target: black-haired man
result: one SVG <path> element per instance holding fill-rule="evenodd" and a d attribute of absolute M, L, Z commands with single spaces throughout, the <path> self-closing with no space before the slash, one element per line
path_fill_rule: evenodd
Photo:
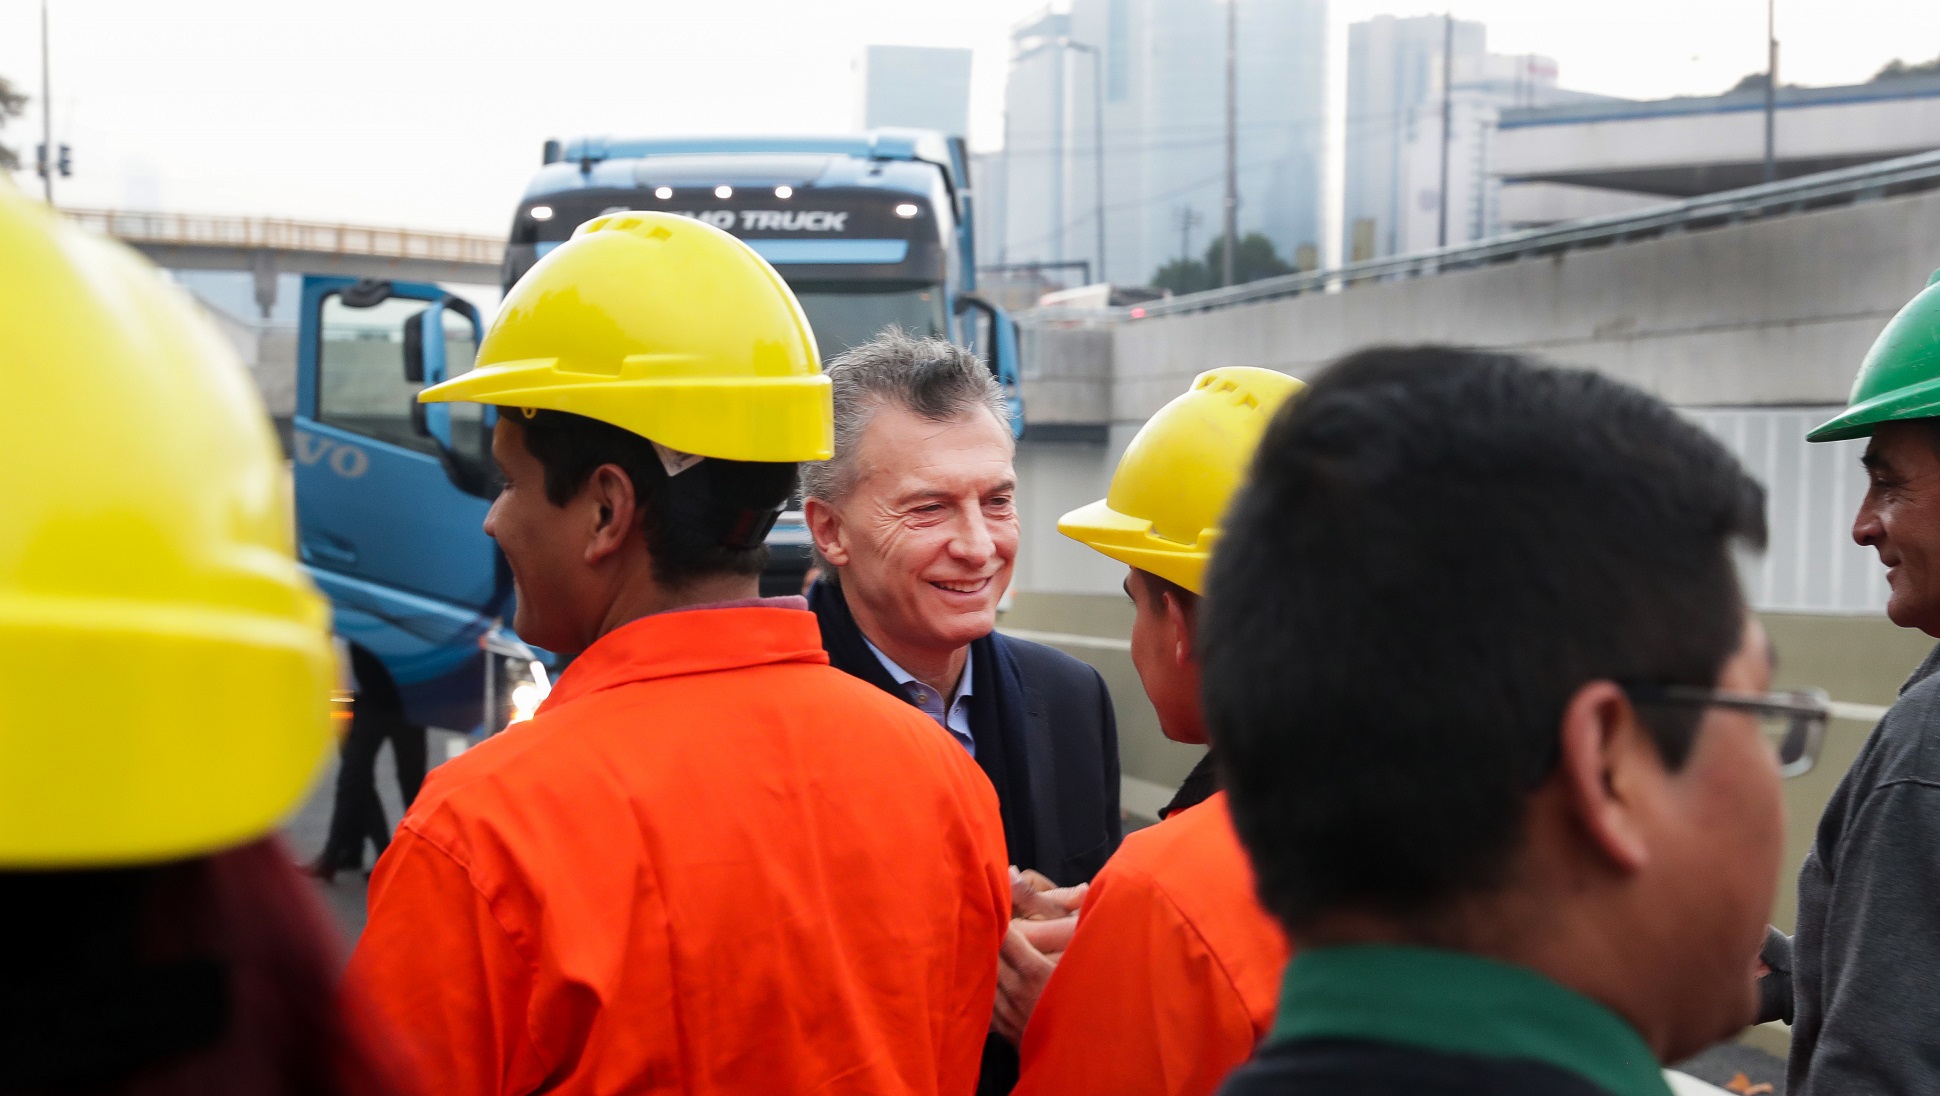
<path fill-rule="evenodd" d="M 1688 1055 L 1744 1026 L 1755 1010 L 1754 968 L 1783 847 L 1779 773 L 1761 716 L 1823 721 L 1822 708 L 1767 692 L 1772 656 L 1735 577 L 1733 547 L 1763 545 L 1762 491 L 1717 443 L 1642 392 L 1600 377 L 1472 351 L 1420 348 L 1362 352 L 1334 366 L 1270 428 L 1214 560 L 1204 637 L 1204 697 L 1237 828 L 1255 863 L 1262 900 L 1298 941 L 1269 1045 L 1227 1083 L 1226 1093 L 1534 1093 L 1663 1096 L 1659 1063 Z"/>
<path fill-rule="evenodd" d="M 1003 835 L 995 798 L 977 765 L 911 708 L 828 666 L 815 619 L 801 598 L 757 598 L 764 535 L 793 490 L 797 462 L 828 456 L 829 409 L 808 324 L 782 280 L 746 245 L 703 223 L 667 214 L 627 213 L 591 220 L 514 287 L 481 345 L 478 367 L 420 397 L 496 404 L 493 456 L 505 479 L 484 526 L 504 552 L 519 594 L 515 628 L 532 644 L 578 655 L 531 720 L 435 770 L 375 870 L 367 926 L 349 970 L 435 1093 L 860 1092 L 931 1096 L 969 1091 L 977 1076 L 1009 913 Z"/>

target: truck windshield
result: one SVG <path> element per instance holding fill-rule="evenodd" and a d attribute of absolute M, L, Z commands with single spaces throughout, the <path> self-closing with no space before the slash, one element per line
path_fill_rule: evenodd
<path fill-rule="evenodd" d="M 943 288 L 937 285 L 885 286 L 880 283 L 805 283 L 792 286 L 810 322 L 820 352 L 825 359 L 869 340 L 893 324 L 915 337 L 946 336 L 948 330 Z"/>

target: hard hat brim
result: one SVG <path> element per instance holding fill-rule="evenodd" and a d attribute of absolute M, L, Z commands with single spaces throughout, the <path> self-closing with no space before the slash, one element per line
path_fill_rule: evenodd
<path fill-rule="evenodd" d="M 505 362 L 482 367 L 419 392 L 418 402 L 468 402 L 569 412 L 604 421 L 681 452 L 725 460 L 784 463 L 825 460 L 833 457 L 832 384 L 826 375 L 770 377 L 616 377 L 593 388 L 572 381 L 557 358 Z M 734 392 L 731 400 L 722 399 L 723 390 Z"/>
<path fill-rule="evenodd" d="M 335 671 L 322 600 L 309 594 L 308 620 L 276 620 L 262 613 L 107 598 L 42 597 L 0 596 L 0 656 L 22 682 L 59 681 L 83 663 L 107 669 L 89 690 L 29 689 L 8 699 L 0 725 L 0 870 L 123 865 L 172 860 L 234 846 L 273 830 L 302 801 L 330 747 L 329 698 Z"/>
<path fill-rule="evenodd" d="M 1099 500 L 1065 514 L 1058 522 L 1058 532 L 1114 560 L 1158 576 L 1198 594 L 1203 593 L 1205 571 L 1217 530 L 1207 531 L 1198 544 L 1188 545 L 1170 541 L 1156 534 L 1150 521 L 1129 516 L 1112 509 L 1107 500 Z"/>
<path fill-rule="evenodd" d="M 1940 377 L 1921 383 L 1900 388 L 1855 405 L 1810 431 L 1806 436 L 1807 442 L 1826 442 L 1869 437 L 1880 423 L 1940 417 Z"/>

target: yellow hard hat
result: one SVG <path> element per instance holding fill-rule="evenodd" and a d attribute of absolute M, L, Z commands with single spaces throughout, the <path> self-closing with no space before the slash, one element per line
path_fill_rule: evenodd
<path fill-rule="evenodd" d="M 1220 518 L 1240 484 L 1272 414 L 1305 384 L 1285 374 L 1256 367 L 1226 367 L 1199 374 L 1189 391 L 1162 407 L 1135 435 L 1114 472 L 1106 498 L 1065 514 L 1058 523 L 1059 531 L 1109 557 L 1201 594 L 1206 565 L 1218 535 Z"/>
<path fill-rule="evenodd" d="M 570 412 L 615 425 L 681 452 L 738 461 L 791 462 L 828 459 L 833 453 L 832 398 L 808 322 L 791 290 L 767 262 L 735 237 L 695 219 L 657 212 L 616 212 L 589 221 L 530 270 L 509 292 L 481 345 L 475 370 L 420 392 L 422 402 L 463 401 Z"/>
<path fill-rule="evenodd" d="M 78 228 L 0 182 L 0 362 L 5 362 L 10 422 L 0 434 L 0 465 L 7 475 L 0 531 L 0 870 L 154 862 L 221 849 L 267 833 L 300 801 L 330 744 L 329 700 L 334 677 L 328 608 L 296 565 L 288 473 L 255 390 L 228 342 L 186 296 L 128 249 Z"/>

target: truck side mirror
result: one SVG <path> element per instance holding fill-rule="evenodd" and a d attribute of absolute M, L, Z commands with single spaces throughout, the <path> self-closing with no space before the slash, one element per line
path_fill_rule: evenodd
<path fill-rule="evenodd" d="M 446 345 L 443 318 L 446 302 L 439 300 L 409 318 L 403 328 L 403 367 L 406 380 L 415 385 L 436 384 L 447 378 Z M 449 408 L 443 405 L 426 405 L 417 403 L 413 400 L 411 418 L 415 431 L 438 442 L 441 449 L 449 449 L 452 443 Z"/>
<path fill-rule="evenodd" d="M 447 296 L 432 302 L 406 320 L 402 332 L 403 367 L 407 380 L 414 385 L 436 385 L 471 367 L 471 349 L 478 341 L 479 317 L 476 308 L 461 298 Z M 486 491 L 494 474 L 489 457 L 491 431 L 496 418 L 489 409 L 445 403 L 425 404 L 416 402 L 416 391 L 411 394 L 410 419 L 413 432 L 432 441 L 455 484 L 474 494 Z M 454 319 L 463 322 L 450 328 Z"/>
<path fill-rule="evenodd" d="M 1021 438 L 1024 427 L 1023 402 L 1021 396 L 1021 372 L 1016 324 L 1006 311 L 978 296 L 964 295 L 958 298 L 958 314 L 974 312 L 980 315 L 986 334 L 968 336 L 967 341 L 977 350 L 981 351 L 987 366 L 1002 387 L 1009 410 L 1013 434 Z"/>
<path fill-rule="evenodd" d="M 403 367 L 406 381 L 413 384 L 436 384 L 449 377 L 443 316 L 448 301 L 439 301 L 410 317 L 403 327 Z"/>

